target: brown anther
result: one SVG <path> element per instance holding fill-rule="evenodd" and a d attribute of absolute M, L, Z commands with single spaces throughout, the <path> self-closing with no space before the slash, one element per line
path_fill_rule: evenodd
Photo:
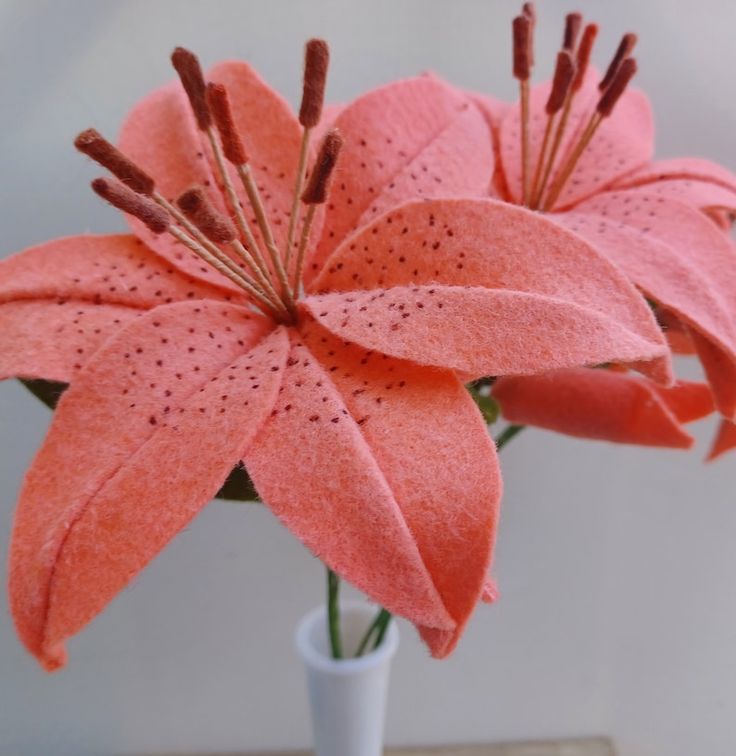
<path fill-rule="evenodd" d="M 207 103 L 205 92 L 205 83 L 201 67 L 197 56 L 185 48 L 177 47 L 171 55 L 171 61 L 178 74 L 188 98 L 198 126 L 200 130 L 205 131 L 211 124 L 211 115 Z"/>
<path fill-rule="evenodd" d="M 156 234 L 164 233 L 170 226 L 169 216 L 164 210 L 142 194 L 137 193 L 121 182 L 103 178 L 96 178 L 91 184 L 94 191 L 105 200 L 118 209 L 136 217 L 144 223 L 150 230 Z"/>
<path fill-rule="evenodd" d="M 526 81 L 530 78 L 531 64 L 531 31 L 532 23 L 529 16 L 523 14 L 514 18 L 512 25 L 513 37 L 513 76 L 520 81 Z"/>
<path fill-rule="evenodd" d="M 610 86 L 619 68 L 624 60 L 629 57 L 638 39 L 636 34 L 632 33 L 624 34 L 603 78 L 599 84 L 599 89 L 602 93 Z"/>
<path fill-rule="evenodd" d="M 635 58 L 627 58 L 620 65 L 610 85 L 601 97 L 596 108 L 598 113 L 603 117 L 608 117 L 625 90 L 628 84 L 638 70 Z"/>
<path fill-rule="evenodd" d="M 224 85 L 209 82 L 206 88 L 206 97 L 209 108 L 222 143 L 223 152 L 227 160 L 236 166 L 245 165 L 248 161 L 248 157 L 234 121 L 227 91 Z"/>
<path fill-rule="evenodd" d="M 546 114 L 551 115 L 557 112 L 562 108 L 575 72 L 575 65 L 571 53 L 566 50 L 562 50 L 558 52 L 552 87 L 545 108 Z"/>
<path fill-rule="evenodd" d="M 565 21 L 565 26 L 564 31 L 562 48 L 570 52 L 574 52 L 582 23 L 582 15 L 577 12 L 567 14 Z"/>
<path fill-rule="evenodd" d="M 322 143 L 312 172 L 308 183 L 301 197 L 304 203 L 310 205 L 319 204 L 325 202 L 330 178 L 333 171 L 343 144 L 343 140 L 338 130 L 332 129 L 326 135 Z"/>
<path fill-rule="evenodd" d="M 306 128 L 312 128 L 319 123 L 322 112 L 329 57 L 329 49 L 327 43 L 321 39 L 311 39 L 306 43 L 304 68 L 303 91 L 299 115 L 299 122 Z"/>
<path fill-rule="evenodd" d="M 572 85 L 572 92 L 578 92 L 582 86 L 589 63 L 594 43 L 598 33 L 598 24 L 591 23 L 585 26 L 577 52 L 575 76 Z"/>
<path fill-rule="evenodd" d="M 102 166 L 107 169 L 128 187 L 135 192 L 146 195 L 152 194 L 155 185 L 154 180 L 102 136 L 94 129 L 87 129 L 77 136 L 74 143 L 76 148 Z"/>
<path fill-rule="evenodd" d="M 236 239 L 237 235 L 233 224 L 214 208 L 201 188 L 194 187 L 187 190 L 178 197 L 176 201 L 178 206 L 189 220 L 195 226 L 211 241 L 220 244 L 227 244 Z"/>

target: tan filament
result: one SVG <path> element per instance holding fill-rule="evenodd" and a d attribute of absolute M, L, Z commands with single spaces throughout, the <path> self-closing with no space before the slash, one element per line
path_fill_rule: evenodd
<path fill-rule="evenodd" d="M 528 15 L 523 14 L 513 19 L 513 75 L 519 81 L 521 110 L 521 164 L 522 186 L 522 203 L 527 206 L 529 202 L 530 159 L 529 130 L 529 82 L 531 71 L 530 57 L 532 53 L 532 21 Z"/>
<path fill-rule="evenodd" d="M 302 98 L 299 115 L 299 121 L 303 128 L 293 198 L 284 251 L 284 266 L 288 275 L 295 231 L 299 213 L 299 203 L 305 178 L 311 131 L 320 121 L 323 107 L 327 73 L 329 64 L 329 49 L 326 42 L 320 39 L 310 39 L 305 46 L 305 54 Z"/>
<path fill-rule="evenodd" d="M 556 115 L 562 108 L 566 100 L 575 71 L 574 63 L 570 52 L 563 49 L 558 53 L 554 76 L 549 96 L 545 108 L 547 116 L 547 121 L 542 143 L 536 166 L 530 206 L 535 209 L 538 205 L 551 168 L 547 156 L 549 144 Z"/>
<path fill-rule="evenodd" d="M 609 87 L 602 95 L 584 131 L 564 167 L 555 181 L 545 202 L 544 209 L 548 210 L 553 207 L 570 177 L 584 151 L 588 146 L 598 128 L 604 119 L 610 116 L 617 102 L 623 94 L 631 79 L 637 71 L 637 65 L 635 59 L 627 58 L 619 66 Z"/>
<path fill-rule="evenodd" d="M 309 238 L 313 221 L 317 206 L 325 202 L 330 180 L 343 144 L 342 137 L 337 129 L 333 129 L 328 132 L 323 141 L 309 182 L 301 197 L 302 202 L 309 206 L 304 222 L 297 254 L 293 283 L 294 291 L 298 294 L 299 283 L 301 279 L 305 253 Z"/>

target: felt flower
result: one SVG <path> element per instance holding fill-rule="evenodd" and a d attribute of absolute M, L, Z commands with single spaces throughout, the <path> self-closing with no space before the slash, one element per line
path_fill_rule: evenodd
<path fill-rule="evenodd" d="M 490 194 L 512 204 L 524 205 L 561 227 L 570 230 L 627 275 L 672 330 L 671 344 L 678 350 L 688 349 L 698 353 L 719 410 L 728 421 L 736 415 L 736 249 L 725 231 L 736 205 L 736 176 L 720 166 L 704 160 L 688 158 L 652 162 L 654 122 L 646 95 L 627 86 L 636 72 L 636 61 L 631 56 L 637 36 L 625 34 L 604 76 L 599 76 L 589 63 L 598 29 L 594 23 L 584 27 L 579 13 L 568 14 L 552 80 L 531 87 L 535 18 L 533 6 L 528 2 L 513 24 L 514 50 L 513 71 L 521 86 L 519 103 L 507 105 L 479 95 L 473 96 L 491 124 L 497 161 Z M 587 393 L 596 381 L 607 386 L 614 377 L 585 374 L 580 389 Z M 611 439 L 620 441 L 621 429 L 615 421 L 611 427 Z M 621 388 L 632 379 L 615 378 Z M 638 387 L 650 395 L 657 389 Z M 595 433 L 605 433 L 599 422 Z M 551 377 L 542 384 L 549 390 Z"/>
<path fill-rule="evenodd" d="M 389 85 L 343 108 L 314 158 L 309 137 L 318 133 L 327 52 L 317 40 L 307 47 L 304 96 L 299 117 L 243 63 L 225 63 L 208 72 L 208 86 L 192 53 L 178 49 L 172 58 L 182 81 L 155 92 L 135 108 L 123 129 L 119 151 L 91 129 L 78 137 L 77 146 L 120 178 L 93 181 L 96 192 L 129 215 L 135 235 L 85 236 L 51 242 L 10 259 L 0 267 L 2 374 L 68 382 L 47 437 L 26 478 L 14 526 L 10 582 L 12 611 L 23 642 L 48 670 L 65 662 L 64 641 L 87 624 L 212 497 L 235 464 L 243 462 L 262 500 L 325 563 L 381 604 L 414 622 L 436 657 L 451 652 L 484 588 L 496 531 L 501 485 L 495 450 L 478 410 L 458 377 L 530 372 L 617 360 L 659 377 L 668 374 L 668 350 L 652 314 L 623 275 L 579 238 L 526 210 L 490 199 L 451 199 L 480 193 L 492 177 L 493 157 L 485 119 L 470 101 L 439 82 L 423 78 Z M 580 281 L 580 270 L 596 272 L 592 281 Z"/>
<path fill-rule="evenodd" d="M 504 417 L 514 424 L 530 425 L 586 439 L 597 439 L 627 444 L 688 449 L 692 447 L 694 440 L 682 425 L 701 418 L 713 412 L 713 398 L 708 386 L 700 382 L 678 381 L 671 387 L 664 387 L 646 379 L 624 371 L 608 369 L 572 368 L 526 377 L 502 376 L 493 384 L 493 396 L 500 403 Z"/>

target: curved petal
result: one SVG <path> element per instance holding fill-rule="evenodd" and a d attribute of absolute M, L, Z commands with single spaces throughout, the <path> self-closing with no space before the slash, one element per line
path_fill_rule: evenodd
<path fill-rule="evenodd" d="M 620 372 L 579 368 L 521 378 L 501 377 L 494 384 L 493 395 L 500 403 L 504 417 L 514 423 L 529 424 L 577 437 L 640 445 L 679 448 L 690 448 L 694 441 L 679 424 L 707 415 L 713 408 L 708 387 L 703 384 L 680 382 L 668 389 L 661 389 L 646 380 Z"/>
<path fill-rule="evenodd" d="M 49 434 L 26 477 L 15 519 L 11 549 L 10 593 L 13 613 L 21 640 L 48 670 L 64 663 L 63 640 L 86 624 L 216 491 L 244 450 L 252 422 L 256 426 L 270 410 L 280 381 L 270 365 L 278 365 L 278 355 L 246 354 L 270 330 L 267 322 L 237 306 L 203 301 L 162 306 L 144 314 L 105 344 L 90 360 L 60 400 Z M 269 365 L 253 383 L 248 366 L 251 361 Z M 251 403 L 245 408 L 240 400 L 244 394 Z M 240 378 L 230 382 L 230 371 Z"/>
<path fill-rule="evenodd" d="M 575 312 L 590 311 L 596 323 L 615 320 L 621 327 L 662 348 L 651 353 L 664 354 L 665 341 L 650 309 L 639 294 L 620 271 L 580 237 L 561 229 L 547 217 L 503 202 L 480 200 L 438 200 L 410 203 L 386 214 L 348 239 L 337 249 L 312 287 L 312 291 L 327 292 L 438 284 L 457 286 L 486 287 L 490 290 L 534 295 L 524 301 L 541 303 L 551 299 L 561 308 L 569 302 Z M 669 363 L 665 359 L 642 368 L 659 380 L 669 378 Z M 503 324 L 511 337 L 513 323 Z M 485 323 L 493 314 L 489 310 L 481 320 Z"/>
<path fill-rule="evenodd" d="M 706 461 L 713 461 L 732 449 L 736 447 L 736 424 L 728 420 L 723 419 L 720 424 L 717 433 L 707 457 Z"/>
<path fill-rule="evenodd" d="M 732 242 L 699 212 L 680 202 L 635 191 L 608 192 L 583 204 L 572 213 L 555 216 L 555 220 L 586 239 L 616 264 L 651 297 L 708 340 L 723 357 L 722 366 L 730 365 L 728 377 L 717 386 L 709 375 L 720 410 L 730 418 L 736 410 L 736 390 L 723 391 L 729 388 L 736 361 L 736 258 Z"/>
<path fill-rule="evenodd" d="M 640 90 L 627 90 L 617 104 L 611 116 L 604 120 L 578 162 L 557 201 L 555 207 L 567 207 L 595 193 L 631 171 L 642 166 L 651 160 L 653 149 L 653 121 L 650 104 L 646 96 Z M 584 84 L 573 100 L 567 127 L 550 178 L 551 183 L 566 160 L 594 110 L 598 100 L 597 72 L 590 69 Z M 501 125 L 501 157 L 511 200 L 521 202 L 521 128 L 520 108 L 518 102 L 507 113 Z M 549 81 L 532 88 L 530 96 L 530 136 L 532 176 L 539 156 L 547 121 L 545 106 L 552 85 Z"/>
<path fill-rule="evenodd" d="M 155 91 L 142 100 L 131 112 L 123 125 L 119 142 L 120 148 L 155 179 L 158 191 L 171 201 L 194 183 L 210 188 L 212 202 L 222 210 L 226 208 L 213 167 L 215 163 L 206 137 L 198 130 L 184 91 L 178 81 Z M 251 167 L 262 194 L 277 240 L 283 241 L 295 174 L 300 136 L 299 126 L 287 103 L 260 79 L 253 69 L 241 62 L 225 62 L 208 71 L 208 78 L 226 85 L 230 93 L 233 115 L 251 159 Z M 138 219 L 130 219 L 131 227 L 151 248 L 192 275 L 211 281 L 221 278 L 214 270 L 202 270 L 199 258 L 168 235 L 154 236 Z M 246 199 L 236 176 L 233 181 L 245 206 Z"/>
<path fill-rule="evenodd" d="M 655 161 L 616 182 L 615 188 L 620 189 L 634 187 L 651 186 L 663 182 L 680 180 L 704 183 L 720 187 L 736 195 L 736 175 L 723 166 L 708 160 L 699 158 L 675 158 Z"/>
<path fill-rule="evenodd" d="M 244 460 L 260 495 L 292 531 L 323 560 L 382 605 L 416 623 L 436 657 L 450 653 L 480 596 L 491 558 L 501 490 L 500 476 L 494 449 L 477 409 L 459 381 L 447 371 L 429 370 L 348 346 L 306 319 L 292 350 L 282 392 L 274 414 Z"/>
<path fill-rule="evenodd" d="M 451 369 L 472 378 L 491 375 L 524 374 L 565 367 L 616 362 L 638 363 L 667 355 L 667 346 L 646 339 L 612 318 L 580 305 L 543 295 L 468 286 L 427 286 L 397 287 L 374 293 L 364 291 L 308 297 L 302 306 L 334 334 L 364 347 L 424 365 Z"/>
<path fill-rule="evenodd" d="M 130 235 L 85 235 L 54 240 L 29 249 L 0 262 L 0 378 L 15 376 L 68 382 L 100 345 L 141 313 L 159 305 L 183 300 L 208 298 L 238 301 L 241 297 L 213 284 L 208 284 L 182 273 L 145 247 L 141 241 Z"/>
<path fill-rule="evenodd" d="M 347 235 L 391 206 L 415 197 L 456 196 L 474 196 L 487 194 L 493 172 L 493 158 L 491 134 L 482 114 L 466 95 L 435 78 L 426 76 L 393 83 L 367 93 L 346 107 L 334 122 L 346 139 L 331 184 L 322 236 L 308 267 L 310 275 L 316 274 L 332 251 Z"/>

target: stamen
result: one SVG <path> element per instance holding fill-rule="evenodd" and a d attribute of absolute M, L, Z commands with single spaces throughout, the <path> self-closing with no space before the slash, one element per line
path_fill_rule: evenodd
<path fill-rule="evenodd" d="M 572 86 L 572 91 L 577 92 L 582 87 L 589 63 L 594 43 L 598 33 L 598 28 L 597 24 L 592 23 L 586 25 L 577 51 L 576 62 L 576 71 Z"/>
<path fill-rule="evenodd" d="M 194 187 L 187 190 L 178 197 L 176 203 L 190 221 L 212 241 L 218 244 L 227 244 L 238 238 L 235 229 L 231 222 L 218 212 L 209 201 L 202 189 L 198 187 Z"/>
<path fill-rule="evenodd" d="M 578 161 L 604 119 L 609 116 L 637 70 L 637 65 L 635 59 L 627 58 L 620 65 L 609 87 L 602 95 L 583 133 L 563 169 L 555 181 L 546 200 L 544 209 L 548 210 L 553 207 L 566 183 L 570 177 Z"/>
<path fill-rule="evenodd" d="M 611 84 L 620 66 L 624 60 L 629 57 L 638 39 L 636 34 L 632 33 L 628 33 L 623 35 L 618 47 L 604 76 L 598 86 L 601 92 L 605 91 Z"/>
<path fill-rule="evenodd" d="M 530 167 L 529 144 L 529 81 L 531 69 L 532 43 L 532 21 L 529 15 L 523 14 L 514 18 L 512 26 L 513 38 L 513 76 L 519 80 L 521 112 L 521 162 L 522 184 L 522 203 L 527 206 L 529 202 L 529 172 Z"/>
<path fill-rule="evenodd" d="M 327 72 L 329 61 L 329 49 L 327 43 L 321 39 L 312 39 L 307 42 L 305 49 L 305 57 L 303 87 L 303 92 L 299 116 L 299 122 L 307 129 L 311 129 L 319 123 L 322 112 Z"/>
<path fill-rule="evenodd" d="M 610 85 L 603 94 L 599 101 L 596 110 L 603 117 L 608 117 L 625 90 L 630 81 L 637 72 L 637 67 L 636 60 L 632 58 L 626 58 L 619 67 Z"/>
<path fill-rule="evenodd" d="M 222 143 L 223 152 L 227 160 L 234 165 L 241 165 L 249 161 L 240 136 L 234 122 L 227 91 L 224 85 L 210 82 L 206 88 L 206 98 Z"/>
<path fill-rule="evenodd" d="M 563 38 L 563 49 L 571 53 L 574 51 L 582 22 L 582 14 L 576 12 L 568 14 L 567 13 Z"/>
<path fill-rule="evenodd" d="M 571 53 L 564 49 L 558 53 L 552 86 L 545 107 L 547 115 L 547 121 L 539 156 L 536 165 L 531 202 L 531 207 L 536 207 L 539 202 L 551 168 L 547 155 L 548 149 L 556 114 L 560 111 L 566 101 L 572 80 L 575 73 L 575 67 Z"/>
<path fill-rule="evenodd" d="M 301 196 L 301 200 L 308 205 L 317 205 L 325 202 L 330 179 L 335 167 L 338 157 L 343 145 L 343 139 L 338 129 L 333 129 L 328 132 L 323 141 L 313 170 L 306 188 Z"/>
<path fill-rule="evenodd" d="M 301 197 L 302 203 L 309 205 L 302 229 L 295 267 L 293 289 L 297 294 L 301 277 L 305 254 L 317 205 L 325 203 L 330 180 L 343 145 L 343 138 L 337 129 L 333 129 L 328 132 L 323 140 L 308 184 Z"/>
<path fill-rule="evenodd" d="M 320 39 L 311 39 L 306 43 L 303 84 L 303 92 L 299 116 L 299 120 L 303 127 L 302 137 L 293 198 L 284 251 L 284 267 L 288 273 L 299 208 L 299 203 L 305 178 L 311 131 L 319 122 L 322 112 L 329 59 L 329 49 L 327 43 Z"/>
<path fill-rule="evenodd" d="M 153 202 L 143 195 L 137 193 L 121 182 L 109 180 L 104 178 L 96 178 L 91 184 L 94 191 L 101 197 L 119 210 L 134 216 L 141 220 L 154 234 L 161 234 L 168 230 L 170 223 L 168 214 Z"/>
<path fill-rule="evenodd" d="M 185 48 L 177 47 L 171 55 L 171 61 L 178 74 L 188 98 L 198 126 L 200 130 L 205 131 L 211 124 L 212 118 L 207 103 L 205 92 L 205 83 L 198 57 Z"/>
<path fill-rule="evenodd" d="M 77 149 L 108 170 L 134 192 L 145 195 L 152 195 L 154 188 L 154 180 L 109 142 L 98 132 L 94 129 L 87 129 L 77 136 L 74 143 Z"/>

